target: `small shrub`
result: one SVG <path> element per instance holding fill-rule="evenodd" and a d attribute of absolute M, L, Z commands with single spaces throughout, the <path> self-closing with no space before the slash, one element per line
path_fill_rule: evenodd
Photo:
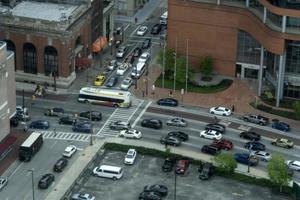
<path fill-rule="evenodd" d="M 211 82 L 212 81 L 212 77 L 209 77 L 205 76 L 201 78 L 202 81 Z"/>
<path fill-rule="evenodd" d="M 256 108 L 263 111 L 268 112 L 270 112 L 272 109 L 272 107 L 262 104 L 258 104 Z"/>

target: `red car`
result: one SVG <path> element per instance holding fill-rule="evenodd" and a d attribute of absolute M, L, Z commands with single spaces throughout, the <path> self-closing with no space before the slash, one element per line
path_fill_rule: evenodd
<path fill-rule="evenodd" d="M 185 173 L 187 170 L 189 166 L 190 162 L 189 160 L 178 160 L 176 164 L 176 173 L 179 174 L 185 174 Z"/>
<path fill-rule="evenodd" d="M 220 139 L 222 140 L 214 140 L 212 144 L 211 145 L 216 147 L 220 149 L 223 149 L 228 151 L 232 149 L 233 147 L 233 143 L 231 141 L 224 139 Z"/>

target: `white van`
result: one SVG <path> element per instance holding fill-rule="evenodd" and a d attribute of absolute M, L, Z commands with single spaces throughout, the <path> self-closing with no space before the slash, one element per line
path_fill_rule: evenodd
<path fill-rule="evenodd" d="M 108 178 L 111 178 L 115 180 L 122 178 L 123 172 L 123 171 L 122 167 L 111 166 L 107 165 L 102 165 L 94 168 L 93 173 L 96 176 Z"/>
<path fill-rule="evenodd" d="M 145 62 L 138 62 L 135 67 L 134 66 L 131 74 L 132 78 L 133 77 L 139 78 L 144 72 L 146 67 L 144 66 L 146 66 Z"/>
<path fill-rule="evenodd" d="M 168 13 L 168 11 L 166 11 L 162 14 L 164 15 L 161 15 L 160 20 L 160 24 L 163 25 L 167 25 Z"/>

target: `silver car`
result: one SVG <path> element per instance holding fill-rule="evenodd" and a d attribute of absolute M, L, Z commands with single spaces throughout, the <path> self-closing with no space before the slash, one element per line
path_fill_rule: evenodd
<path fill-rule="evenodd" d="M 0 190 L 1 190 L 7 185 L 8 181 L 7 177 L 0 177 Z"/>
<path fill-rule="evenodd" d="M 72 200 L 96 200 L 95 196 L 94 196 L 90 194 L 81 192 L 82 193 L 76 193 L 72 195 Z"/>
<path fill-rule="evenodd" d="M 116 55 L 117 58 L 123 58 L 125 55 L 127 51 L 127 47 L 125 46 L 121 46 L 121 48 L 120 46 Z"/>
<path fill-rule="evenodd" d="M 170 126 L 185 127 L 187 126 L 187 122 L 186 120 L 182 118 L 177 117 L 169 120 L 168 120 L 166 124 Z"/>
<path fill-rule="evenodd" d="M 252 156 L 257 157 L 261 160 L 266 162 L 270 161 L 272 157 L 270 153 L 263 151 L 252 151 L 251 154 Z"/>
<path fill-rule="evenodd" d="M 133 80 L 129 77 L 126 78 L 122 81 L 121 86 L 120 86 L 122 90 L 128 90 L 133 83 Z"/>
<path fill-rule="evenodd" d="M 115 130 L 128 130 L 132 127 L 131 126 L 129 122 L 122 121 L 118 120 L 120 121 L 111 122 L 110 125 L 110 129 Z"/>

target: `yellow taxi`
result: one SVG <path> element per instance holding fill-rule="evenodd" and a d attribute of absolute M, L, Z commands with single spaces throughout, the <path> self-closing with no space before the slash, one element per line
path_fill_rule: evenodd
<path fill-rule="evenodd" d="M 94 82 L 95 87 L 96 86 L 100 86 L 103 85 L 104 82 L 106 78 L 105 75 L 101 74 L 102 75 L 98 75 Z"/>

